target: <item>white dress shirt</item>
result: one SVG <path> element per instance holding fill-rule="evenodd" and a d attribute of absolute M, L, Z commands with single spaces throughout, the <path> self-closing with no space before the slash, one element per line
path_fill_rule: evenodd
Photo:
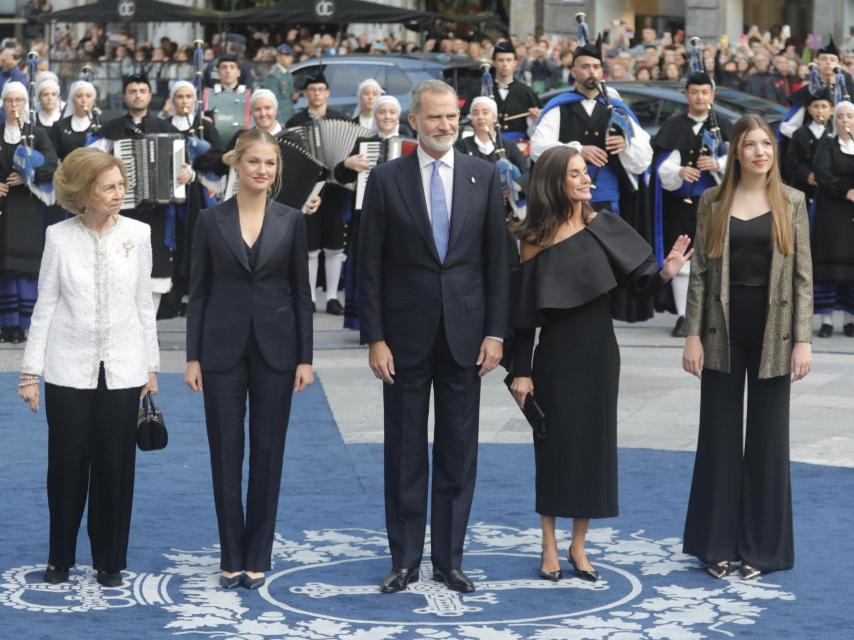
<path fill-rule="evenodd" d="M 668 191 L 677 191 L 682 187 L 684 180 L 679 174 L 682 168 L 681 153 L 678 149 L 670 152 L 669 156 L 663 161 L 659 167 L 659 179 L 661 182 L 662 188 Z M 718 169 L 711 173 L 717 184 L 720 184 L 723 176 L 727 161 L 727 155 L 722 155 L 718 157 Z M 698 118 L 688 114 L 689 118 L 694 121 L 692 128 L 692 132 L 696 136 L 705 123 L 706 118 Z"/>
<path fill-rule="evenodd" d="M 46 383 L 79 389 L 97 389 L 100 363 L 104 363 L 107 389 L 140 388 L 147 383 L 149 373 L 158 371 L 160 362 L 151 284 L 152 252 L 149 225 L 119 215 L 114 225 L 100 236 L 74 217 L 48 227 L 38 283 L 39 295 L 34 311 L 21 369 L 23 373 L 43 376 Z"/>
<path fill-rule="evenodd" d="M 813 135 L 816 139 L 820 139 L 824 134 L 827 130 L 825 124 L 823 124 L 813 121 L 807 126 Z"/>
<path fill-rule="evenodd" d="M 431 182 L 433 171 L 433 164 L 436 160 L 426 153 L 419 144 L 417 148 L 417 153 L 419 164 L 421 170 L 422 184 L 425 201 L 429 219 L 432 221 L 431 196 Z M 454 152 L 453 146 L 440 160 L 439 174 L 444 187 L 446 206 L 448 211 L 449 221 L 451 215 L 453 192 Z"/>
<path fill-rule="evenodd" d="M 633 136 L 631 142 L 619 155 L 619 159 L 626 171 L 633 186 L 637 187 L 634 176 L 642 174 L 650 166 L 652 159 L 652 151 L 649 134 L 630 118 Z M 576 140 L 565 143 L 559 142 L 561 112 L 559 108 L 552 108 L 544 115 L 536 126 L 530 141 L 531 157 L 535 162 L 547 148 L 563 144 L 579 147 L 580 143 Z M 591 116 L 597 100 L 582 100 L 581 103 L 587 114 Z M 610 97 L 619 98 L 619 94 L 609 87 L 608 91 Z"/>

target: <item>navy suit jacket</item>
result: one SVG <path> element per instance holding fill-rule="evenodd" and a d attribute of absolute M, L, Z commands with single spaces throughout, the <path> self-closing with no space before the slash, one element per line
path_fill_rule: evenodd
<path fill-rule="evenodd" d="M 485 336 L 506 337 L 508 321 L 507 229 L 499 176 L 494 164 L 455 151 L 449 246 L 445 262 L 440 262 L 426 205 L 417 153 L 379 165 L 370 172 L 363 206 L 359 245 L 359 309 L 362 337 L 365 342 L 386 341 L 398 366 L 414 366 L 427 357 L 442 322 L 453 359 L 460 366 L 475 366 L 480 346 Z"/>
<path fill-rule="evenodd" d="M 200 212 L 193 236 L 190 286 L 187 316 L 187 361 L 199 360 L 203 370 L 226 371 L 232 368 L 243 355 L 251 331 L 253 331 L 264 360 L 273 369 L 280 371 L 295 369 L 297 364 L 312 363 L 313 309 L 308 274 L 307 240 L 303 213 L 269 200 L 254 271 L 250 268 L 239 224 L 237 201 L 235 197 Z"/>

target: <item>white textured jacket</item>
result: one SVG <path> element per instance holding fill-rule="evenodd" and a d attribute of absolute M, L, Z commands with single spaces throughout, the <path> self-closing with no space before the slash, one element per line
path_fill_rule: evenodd
<path fill-rule="evenodd" d="M 104 363 L 107 389 L 139 388 L 147 383 L 149 372 L 159 371 L 159 352 L 151 287 L 152 252 L 149 225 L 119 215 L 113 227 L 99 237 L 76 217 L 48 227 L 39 278 L 38 295 L 22 365 L 22 372 L 42 376 L 47 383 L 80 389 L 97 389 L 100 362 Z"/>

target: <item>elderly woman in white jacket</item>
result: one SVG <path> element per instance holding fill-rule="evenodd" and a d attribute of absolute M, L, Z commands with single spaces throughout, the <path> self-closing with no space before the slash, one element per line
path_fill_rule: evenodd
<path fill-rule="evenodd" d="M 48 499 L 50 514 L 50 553 L 44 581 L 54 584 L 66 581 L 75 560 L 76 539 L 88 493 L 88 527 L 93 563 L 100 585 L 115 587 L 122 583 L 121 571 L 125 568 L 133 492 L 137 417 L 140 397 L 149 392 L 156 393 L 159 355 L 150 279 L 152 256 L 149 225 L 118 215 L 128 182 L 122 163 L 113 156 L 92 148 L 80 148 L 69 154 L 53 178 L 58 202 L 76 216 L 48 227 L 39 279 L 39 293 L 23 361 L 18 393 L 34 412 L 39 408 L 39 378 L 44 377 L 46 414 L 48 425 Z"/>

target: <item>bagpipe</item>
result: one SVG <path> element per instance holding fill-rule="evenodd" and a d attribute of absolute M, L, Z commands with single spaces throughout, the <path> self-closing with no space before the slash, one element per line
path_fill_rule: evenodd
<path fill-rule="evenodd" d="M 703 155 L 709 156 L 717 162 L 724 148 L 724 144 L 717 118 L 713 106 L 716 87 L 715 81 L 709 76 L 712 88 L 712 102 L 710 102 L 707 122 L 708 126 L 704 127 L 697 152 L 688 164 L 696 168 L 696 159 Z M 702 39 L 695 36 L 689 39 L 689 61 L 691 73 L 702 73 L 708 75 L 700 44 Z M 691 197 L 687 197 L 683 200 L 689 204 L 693 201 Z"/>
<path fill-rule="evenodd" d="M 833 104 L 835 105 L 843 101 L 850 101 L 851 97 L 848 93 L 848 89 L 845 74 L 840 65 L 833 68 L 833 83 L 829 79 L 826 83 L 822 81 L 816 64 L 814 62 L 809 65 L 808 89 L 811 97 L 816 98 L 824 92 L 828 93 L 832 99 Z"/>
<path fill-rule="evenodd" d="M 193 127 L 191 122 L 190 135 L 187 140 L 187 150 L 191 165 L 195 163 L 198 158 L 210 150 L 211 144 L 204 137 L 204 124 L 203 95 L 204 43 L 200 38 L 194 41 L 193 66 L 193 83 L 196 95 L 194 121 L 197 126 Z M 183 115 L 189 116 L 189 113 Z"/>
<path fill-rule="evenodd" d="M 101 117 L 101 110 L 93 103 L 92 109 L 86 114 L 90 121 L 90 130 L 86 137 L 85 146 L 89 146 L 95 141 L 100 138 L 100 130 L 102 126 Z M 86 63 L 81 70 L 81 79 L 91 84 L 93 80 L 93 76 L 92 67 Z"/>
<path fill-rule="evenodd" d="M 28 91 L 28 113 L 22 122 L 22 115 L 14 109 L 11 116 L 17 120 L 22 135 L 21 143 L 15 150 L 13 160 L 13 169 L 19 173 L 27 184 L 32 184 L 35 179 L 35 173 L 37 169 L 44 165 L 45 161 L 44 155 L 34 148 L 35 130 L 35 114 L 33 107 L 36 97 L 36 76 L 39 57 L 38 52 L 30 51 L 27 58 L 29 82 Z"/>
<path fill-rule="evenodd" d="M 492 142 L 498 157 L 496 164 L 499 174 L 502 190 L 506 195 L 514 220 L 523 220 L 526 215 L 526 200 L 522 195 L 522 188 L 521 184 L 522 176 L 522 171 L 507 158 L 507 151 L 497 122 L 496 121 L 494 138 L 491 131 L 486 132 Z M 490 69 L 489 61 L 482 61 L 481 66 L 482 75 L 481 86 L 482 94 L 494 100 L 494 84 Z"/>

